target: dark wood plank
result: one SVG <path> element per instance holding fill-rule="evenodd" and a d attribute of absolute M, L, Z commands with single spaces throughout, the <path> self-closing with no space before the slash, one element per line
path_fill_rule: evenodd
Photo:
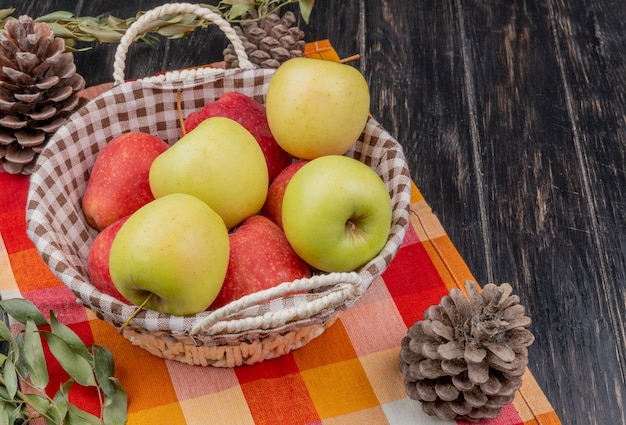
<path fill-rule="evenodd" d="M 485 193 L 486 226 L 493 259 L 493 269 L 486 271 L 497 279 L 512 280 L 520 290 L 533 317 L 541 324 L 535 348 L 542 354 L 533 356 L 531 369 L 539 371 L 539 381 L 545 383 L 551 378 L 542 371 L 556 370 L 569 376 L 568 386 L 547 387 L 548 396 L 559 404 L 565 418 L 573 411 L 581 423 L 621 423 L 623 409 L 598 407 L 597 399 L 611 399 L 614 407 L 623 402 L 619 390 L 624 388 L 623 352 L 619 348 L 624 340 L 619 333 L 624 309 L 613 282 L 609 282 L 596 202 L 610 194 L 599 192 L 598 181 L 591 180 L 595 159 L 607 166 L 607 158 L 598 159 L 589 143 L 611 123 L 591 121 L 589 116 L 580 115 L 576 104 L 593 103 L 595 78 L 584 80 L 573 74 L 577 66 L 585 65 L 586 58 L 567 55 L 560 39 L 565 39 L 580 54 L 582 46 L 565 30 L 586 25 L 579 10 L 558 12 L 552 7 L 541 6 L 532 9 L 528 3 L 515 2 L 497 10 L 463 9 L 471 51 L 476 90 L 479 158 L 486 188 Z M 624 109 L 622 104 L 613 99 L 610 108 Z M 584 397 L 589 390 L 590 375 L 594 398 Z M 575 86 L 582 92 L 577 95 L 571 92 Z M 580 364 L 586 364 L 585 373 L 580 373 Z M 611 150 L 619 155 L 619 143 Z"/>
<path fill-rule="evenodd" d="M 574 148 L 579 166 L 584 206 L 580 211 L 588 225 L 591 241 L 584 250 L 579 248 L 579 252 L 596 266 L 587 270 L 589 278 L 580 281 L 588 291 L 585 295 L 598 304 L 599 313 L 593 323 L 586 323 L 586 332 L 594 336 L 600 350 L 589 370 L 595 379 L 580 383 L 592 391 L 599 389 L 600 398 L 604 392 L 616 394 L 615 402 L 622 414 L 607 418 L 607 423 L 625 423 L 626 336 L 624 324 L 626 319 L 626 294 L 623 290 L 623 283 L 626 277 L 626 214 L 624 210 L 626 181 L 626 152 L 625 109 L 626 75 L 622 72 L 626 67 L 625 39 L 624 34 L 626 14 L 622 5 L 609 1 L 567 3 L 555 0 L 550 12 L 556 29 L 559 65 L 562 72 L 568 111 L 572 124 L 571 130 Z M 606 365 L 614 364 L 616 359 L 618 364 L 613 373 L 597 373 L 598 369 L 607 370 Z"/>

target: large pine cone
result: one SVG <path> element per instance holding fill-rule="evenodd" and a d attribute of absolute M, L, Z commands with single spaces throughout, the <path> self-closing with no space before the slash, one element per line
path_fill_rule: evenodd
<path fill-rule="evenodd" d="M 49 136 L 59 128 L 70 114 L 84 104 L 85 100 L 76 93 L 86 86 L 83 77 L 77 74 L 72 53 L 65 51 L 65 41 L 61 38 L 56 38 L 50 27 L 44 23 L 35 23 L 29 16 L 20 16 L 18 20 L 12 20 L 6 23 L 4 31 L 0 32 L 0 156 L 3 168 L 10 173 L 19 174 L 31 174 L 37 155 L 42 150 Z"/>
<path fill-rule="evenodd" d="M 305 45 L 304 32 L 295 25 L 297 18 L 293 12 L 287 11 L 281 18 L 276 12 L 258 21 L 247 21 L 233 27 L 244 44 L 245 50 L 251 62 L 262 68 L 277 68 L 285 61 L 294 57 L 302 57 Z M 238 59 L 231 43 L 224 51 L 225 68 L 238 68 Z"/>
<path fill-rule="evenodd" d="M 443 297 L 439 305 L 432 306 L 424 313 L 424 319 L 412 325 L 402 343 L 400 369 L 404 377 L 407 394 L 411 399 L 421 401 L 424 412 L 446 420 L 459 419 L 473 422 L 498 416 L 503 406 L 513 401 L 516 391 L 521 387 L 523 375 L 527 365 L 528 347 L 534 340 L 533 334 L 526 328 L 531 322 L 517 296 L 511 295 L 512 287 L 506 283 L 501 285 L 487 284 L 481 292 L 476 283 L 469 281 L 465 285 L 469 298 L 458 288 L 452 289 L 448 295 Z"/>

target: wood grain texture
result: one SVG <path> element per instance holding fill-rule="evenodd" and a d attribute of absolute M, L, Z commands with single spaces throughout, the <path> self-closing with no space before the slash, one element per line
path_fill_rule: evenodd
<path fill-rule="evenodd" d="M 403 144 L 416 182 L 480 284 L 509 281 L 531 314 L 536 341 L 530 350 L 530 368 L 564 424 L 626 424 L 626 334 L 626 11 L 621 0 L 549 0 L 545 1 L 441 0 L 408 1 L 316 0 L 310 25 L 301 24 L 309 40 L 329 38 L 342 58 L 358 53 L 362 59 L 351 63 L 365 74 L 372 90 L 372 114 Z M 128 78 L 220 60 L 225 41 L 218 33 L 206 28 L 183 40 L 161 40 L 156 46 L 134 45 L 129 53 Z M 17 6 L 18 12 L 36 16 L 62 8 L 83 16 L 109 14 L 124 18 L 159 5 L 164 1 L 122 1 L 0 0 L 0 7 Z M 75 56 L 78 69 L 90 85 L 111 81 L 114 46 L 101 44 Z"/>

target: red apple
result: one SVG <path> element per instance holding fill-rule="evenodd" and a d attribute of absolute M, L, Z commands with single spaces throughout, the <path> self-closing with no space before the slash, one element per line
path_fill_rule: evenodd
<path fill-rule="evenodd" d="M 228 268 L 222 288 L 218 296 L 209 309 L 215 309 L 249 294 L 273 287 L 281 283 L 310 276 L 309 266 L 297 256 L 289 244 L 282 230 L 274 222 L 259 214 L 246 219 L 233 231 L 229 234 L 230 246 L 230 255 Z"/>
<path fill-rule="evenodd" d="M 110 140 L 99 153 L 96 159 L 89 178 L 82 202 L 83 211 L 88 224 L 96 229 L 101 230 L 121 218 L 132 213 L 155 198 L 150 189 L 148 176 L 151 164 L 158 155 L 168 149 L 169 145 L 158 137 L 142 132 L 128 132 L 117 136 Z"/>
<path fill-rule="evenodd" d="M 90 248 L 87 260 L 88 272 L 90 282 L 101 292 L 110 295 L 127 304 L 131 304 L 119 291 L 114 284 L 111 278 L 109 267 L 109 260 L 111 247 L 114 239 L 122 225 L 123 225 L 130 216 L 129 214 L 108 226 L 96 236 Z"/>
<path fill-rule="evenodd" d="M 229 118 L 236 121 L 253 135 L 259 144 L 265 156 L 267 163 L 270 183 L 292 160 L 292 156 L 283 150 L 275 140 L 269 128 L 264 106 L 250 97 L 237 92 L 227 92 L 216 101 L 208 103 L 199 111 L 191 113 L 187 118 L 184 125 L 187 133 L 194 129 L 199 123 L 210 117 L 219 116 Z"/>
<path fill-rule="evenodd" d="M 267 217 L 275 223 L 282 229 L 282 204 L 284 193 L 288 183 L 292 177 L 302 166 L 309 161 L 304 160 L 300 160 L 291 164 L 282 171 L 274 180 L 270 185 L 266 199 L 261 211 L 261 214 Z"/>

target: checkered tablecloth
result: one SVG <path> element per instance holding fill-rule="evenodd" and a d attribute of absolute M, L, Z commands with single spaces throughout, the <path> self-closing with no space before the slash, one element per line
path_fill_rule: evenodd
<path fill-rule="evenodd" d="M 398 365 L 401 340 L 414 322 L 421 319 L 426 308 L 438 302 L 453 287 L 462 285 L 472 275 L 417 188 L 413 190 L 411 225 L 401 248 L 387 271 L 373 283 L 364 296 L 321 336 L 302 348 L 276 359 L 249 366 L 222 368 L 191 366 L 155 357 L 121 337 L 112 326 L 98 319 L 89 311 L 77 304 L 73 295 L 49 270 L 26 235 L 25 208 L 29 178 L 0 173 L 0 294 L 2 298 L 23 297 L 32 301 L 46 314 L 52 310 L 88 344 L 94 343 L 107 347 L 114 356 L 117 376 L 128 393 L 128 423 L 157 425 L 214 424 L 455 424 L 430 417 L 423 413 L 419 403 L 407 398 Z M 498 425 L 561 424 L 531 373 L 526 372 L 524 382 L 513 403 L 505 407 L 499 417 L 483 423 Z M 70 394 L 72 402 L 95 413 L 100 409 L 94 392 L 76 386 Z M 50 361 L 51 389 L 68 378 L 58 365 Z"/>

